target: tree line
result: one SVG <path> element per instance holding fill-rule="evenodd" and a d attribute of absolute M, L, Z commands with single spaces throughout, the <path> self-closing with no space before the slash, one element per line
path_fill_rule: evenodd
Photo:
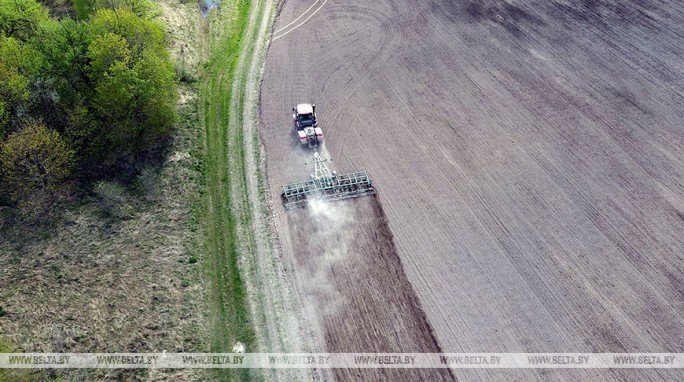
<path fill-rule="evenodd" d="M 163 25 L 147 17 L 151 8 L 147 0 L 75 0 L 75 7 L 79 18 L 52 19 L 41 5 L 34 0 L 0 0 L 0 189 L 5 199 L 17 203 L 36 198 L 45 198 L 61 191 L 67 183 L 88 182 L 121 173 L 135 171 L 136 166 L 154 156 L 171 135 L 177 116 L 175 110 L 177 80 L 173 65 L 164 46 Z"/>

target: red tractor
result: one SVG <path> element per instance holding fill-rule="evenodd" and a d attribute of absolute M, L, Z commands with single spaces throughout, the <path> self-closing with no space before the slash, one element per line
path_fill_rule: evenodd
<path fill-rule="evenodd" d="M 302 103 L 293 108 L 293 120 L 294 130 L 301 144 L 306 144 L 310 147 L 316 147 L 322 142 L 324 138 L 322 130 L 317 124 L 315 110 L 315 105 Z"/>

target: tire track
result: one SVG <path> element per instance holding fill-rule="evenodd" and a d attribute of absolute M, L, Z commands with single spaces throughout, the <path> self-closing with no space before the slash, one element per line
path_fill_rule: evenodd
<path fill-rule="evenodd" d="M 364 84 L 378 74 L 383 62 L 389 60 L 392 56 L 402 45 L 401 34 L 395 27 L 396 23 L 391 14 L 384 10 L 373 9 L 366 5 L 359 6 L 346 4 L 342 7 L 335 7 L 330 10 L 333 16 L 330 23 L 336 20 L 345 20 L 352 17 L 365 28 L 369 30 L 379 27 L 386 32 L 372 35 L 362 43 L 370 48 L 350 59 L 351 63 L 348 67 L 344 67 L 329 73 L 325 73 L 325 79 L 320 76 L 320 81 L 314 79 L 313 83 L 322 83 L 324 87 L 334 89 L 323 99 L 327 102 L 319 104 L 330 112 L 329 120 L 337 121 L 342 120 L 353 121 L 359 109 L 367 100 Z M 339 45 L 333 54 L 323 55 L 309 68 L 324 67 L 329 67 L 341 61 L 341 57 L 348 57 L 350 52 L 358 51 L 359 39 L 351 39 L 344 45 Z M 349 131 L 347 124 L 332 129 L 328 134 L 330 141 L 346 142 Z M 341 157 L 341 151 L 332 151 L 333 157 Z M 344 149 L 344 145 L 335 145 L 340 150 Z"/>
<path fill-rule="evenodd" d="M 320 0 L 317 0 L 313 2 L 311 6 L 304 11 L 301 15 L 289 23 L 282 27 L 274 31 L 273 30 L 273 35 L 277 34 L 282 31 L 288 28 L 288 27 L 296 22 L 308 13 L 319 1 Z"/>
<path fill-rule="evenodd" d="M 283 37 L 302 26 L 320 11 L 323 7 L 329 0 L 324 0 L 322 4 L 315 10 L 305 19 L 300 23 L 291 28 L 285 32 L 279 33 L 281 30 L 274 32 L 275 37 L 272 37 L 272 41 L 275 41 Z M 305 14 L 312 8 L 310 7 L 303 13 Z M 291 23 L 286 26 L 281 29 L 286 29 Z M 319 1 L 317 0 L 314 5 Z"/>

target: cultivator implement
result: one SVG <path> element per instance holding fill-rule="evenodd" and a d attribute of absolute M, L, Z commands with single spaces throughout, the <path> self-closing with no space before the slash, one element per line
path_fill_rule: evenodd
<path fill-rule="evenodd" d="M 352 173 L 338 175 L 335 171 L 330 171 L 326 164 L 331 159 L 322 159 L 316 150 L 312 161 L 315 170 L 310 179 L 311 180 L 289 184 L 282 187 L 282 198 L 286 209 L 291 209 L 301 207 L 305 207 L 309 200 L 326 200 L 333 201 L 359 197 L 374 194 L 375 190 L 372 185 L 371 179 L 366 171 L 360 171 Z"/>

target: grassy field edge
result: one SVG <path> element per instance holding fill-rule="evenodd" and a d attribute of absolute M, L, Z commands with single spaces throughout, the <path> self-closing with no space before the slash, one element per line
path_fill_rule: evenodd
<path fill-rule="evenodd" d="M 246 184 L 242 121 L 245 87 L 243 81 L 245 71 L 250 67 L 254 40 L 257 36 L 258 22 L 265 6 L 262 1 L 236 1 L 228 5 L 232 9 L 221 9 L 222 13 L 230 12 L 230 16 L 225 17 L 226 29 L 210 42 L 210 58 L 200 82 L 200 123 L 202 127 L 204 191 L 198 211 L 203 230 L 203 241 L 202 245 L 209 282 L 209 308 L 211 337 L 210 350 L 214 352 L 232 352 L 238 343 L 242 344 L 248 352 L 255 347 L 255 335 L 245 285 L 239 263 L 244 244 L 253 241 L 245 227 L 249 225 L 251 212 L 245 202 Z M 217 372 L 221 379 L 249 378 L 249 371 L 238 372 L 221 370 Z"/>

